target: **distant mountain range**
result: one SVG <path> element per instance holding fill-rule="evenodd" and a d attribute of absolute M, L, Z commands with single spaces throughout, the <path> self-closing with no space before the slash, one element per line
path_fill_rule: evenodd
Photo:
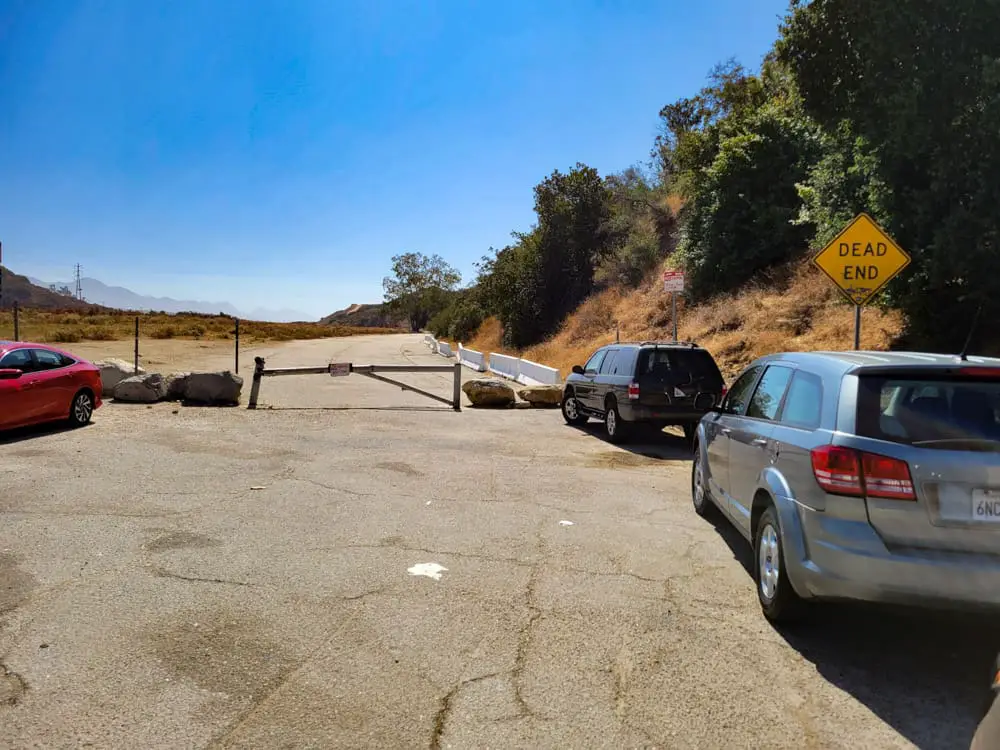
<path fill-rule="evenodd" d="M 248 311 L 241 311 L 228 302 L 219 302 L 188 300 L 179 300 L 167 297 L 143 296 L 124 287 L 110 286 L 94 278 L 84 277 L 81 281 L 83 296 L 87 302 L 115 309 L 164 312 L 168 313 L 191 312 L 207 314 L 223 314 L 250 320 L 281 322 L 308 321 L 313 317 L 298 310 L 258 308 Z M 28 277 L 31 283 L 55 294 L 72 289 L 73 285 L 65 282 L 52 283 Z"/>

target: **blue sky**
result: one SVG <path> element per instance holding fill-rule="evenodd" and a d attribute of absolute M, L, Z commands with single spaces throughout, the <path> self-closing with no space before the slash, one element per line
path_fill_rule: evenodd
<path fill-rule="evenodd" d="M 392 255 L 410 250 L 443 255 L 471 282 L 476 259 L 532 224 L 532 187 L 552 171 L 582 161 L 607 174 L 648 159 L 661 105 L 697 91 L 712 65 L 731 56 L 755 68 L 773 41 L 788 0 L 717 0 L 713 2 L 558 0 L 472 2 L 291 0 L 91 0 L 0 0 L 0 230 L 5 264 L 15 271 L 51 280 L 67 279 L 78 261 L 87 275 L 146 294 L 229 301 L 241 308 L 289 306 L 319 316 L 355 302 L 378 301 Z"/>

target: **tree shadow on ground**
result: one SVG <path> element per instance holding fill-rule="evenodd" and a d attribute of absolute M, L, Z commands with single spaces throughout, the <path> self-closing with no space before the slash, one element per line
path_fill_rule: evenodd
<path fill-rule="evenodd" d="M 832 602 L 811 605 L 800 622 L 776 629 L 786 642 L 813 664 L 823 678 L 856 699 L 917 747 L 930 750 L 968 748 L 991 694 L 987 688 L 1000 641 L 1000 617 L 991 613 L 969 613 Z M 717 511 L 709 519 L 748 575 L 748 585 L 753 586 L 753 555 L 749 542 Z M 849 728 L 845 728 L 845 745 L 850 745 Z"/>

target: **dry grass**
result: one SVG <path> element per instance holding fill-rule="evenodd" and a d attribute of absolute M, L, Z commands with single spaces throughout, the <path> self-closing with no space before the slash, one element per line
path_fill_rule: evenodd
<path fill-rule="evenodd" d="M 44 310 L 30 309 L 20 311 L 20 339 L 29 341 L 66 344 L 88 341 L 113 341 L 133 338 L 136 312 L 92 310 Z M 234 338 L 234 320 L 228 316 L 187 314 L 140 314 L 140 337 L 162 340 L 174 339 L 195 340 L 227 340 Z M 271 323 L 240 320 L 240 341 L 253 342 L 283 341 L 398 332 L 390 329 L 378 329 L 314 323 Z M 13 335 L 13 313 L 9 310 L 0 311 L 0 339 Z"/>
<path fill-rule="evenodd" d="M 729 379 L 754 358 L 779 351 L 842 350 L 853 347 L 853 307 L 845 303 L 827 279 L 805 261 L 781 270 L 765 283 L 750 287 L 736 294 L 689 308 L 678 298 L 679 339 L 696 342 L 712 353 Z M 672 334 L 669 296 L 663 292 L 659 282 L 661 269 L 636 290 L 608 289 L 589 298 L 564 324 L 556 337 L 519 353 L 501 347 L 502 328 L 494 318 L 486 321 L 468 346 L 479 351 L 513 354 L 557 368 L 565 378 L 574 364 L 582 364 L 595 348 L 615 341 L 617 323 L 621 340 L 669 340 Z M 863 310 L 861 348 L 875 350 L 889 349 L 902 333 L 903 319 L 899 312 L 871 307 Z"/>

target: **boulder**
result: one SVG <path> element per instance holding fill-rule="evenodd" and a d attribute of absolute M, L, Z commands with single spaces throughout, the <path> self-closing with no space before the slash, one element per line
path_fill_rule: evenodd
<path fill-rule="evenodd" d="M 242 377 L 229 371 L 221 372 L 199 373 L 189 373 L 184 380 L 184 391 L 183 400 L 187 402 L 210 405 L 235 405 L 239 403 L 243 381 Z"/>
<path fill-rule="evenodd" d="M 167 392 L 167 382 L 160 373 L 149 373 L 147 374 L 130 376 L 122 380 L 115 386 L 113 394 L 116 401 L 136 403 L 153 403 L 165 399 Z"/>
<path fill-rule="evenodd" d="M 187 384 L 190 373 L 172 373 L 166 377 L 167 391 L 166 400 L 173 401 L 178 401 L 186 398 Z"/>
<path fill-rule="evenodd" d="M 563 389 L 561 385 L 541 385 L 537 386 L 528 386 L 517 391 L 519 397 L 530 404 L 534 407 L 556 407 L 560 406 L 562 401 Z"/>
<path fill-rule="evenodd" d="M 102 395 L 106 397 L 113 396 L 115 387 L 123 380 L 137 374 L 145 374 L 145 370 L 140 367 L 136 373 L 133 364 L 120 359 L 109 358 L 92 363 L 100 369 L 102 384 Z"/>
<path fill-rule="evenodd" d="M 489 407 L 512 407 L 516 401 L 514 389 L 504 381 L 497 379 L 477 379 L 468 381 L 462 386 L 462 390 L 474 406 Z"/>

